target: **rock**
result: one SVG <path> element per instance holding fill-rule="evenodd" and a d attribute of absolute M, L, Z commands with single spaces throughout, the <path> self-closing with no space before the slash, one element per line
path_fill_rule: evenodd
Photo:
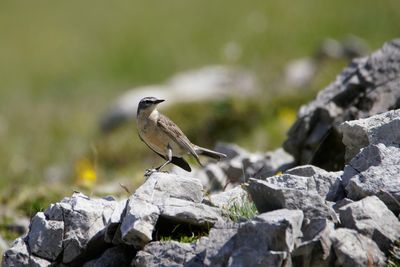
<path fill-rule="evenodd" d="M 208 192 L 220 191 L 224 189 L 229 182 L 228 176 L 227 176 L 223 170 L 219 165 L 220 164 L 212 163 L 206 165 L 202 171 L 204 172 L 207 179 L 205 186 L 204 184 L 205 190 L 206 188 Z"/>
<path fill-rule="evenodd" d="M 139 249 L 143 248 L 146 244 L 152 240 L 152 234 L 157 221 L 160 214 L 160 211 L 158 207 L 134 195 L 129 198 L 125 215 L 120 226 L 121 236 L 122 239 L 125 244 L 132 245 L 136 248 Z"/>
<path fill-rule="evenodd" d="M 209 198 L 212 205 L 223 209 L 226 209 L 235 204 L 241 204 L 244 200 L 248 199 L 248 193 L 240 186 L 236 186 L 236 187 L 230 190 L 218 193 L 212 194 L 211 194 Z"/>
<path fill-rule="evenodd" d="M 2 255 L 2 252 L 9 248 L 9 246 L 8 242 L 5 241 L 1 235 L 0 236 L 0 252 Z"/>
<path fill-rule="evenodd" d="M 105 242 L 109 243 L 113 243 L 115 245 L 121 244 L 121 236 L 120 227 L 122 220 L 126 213 L 127 202 L 129 202 L 127 200 L 117 201 L 115 208 L 112 213 L 109 219 L 106 223 L 105 235 L 104 238 Z"/>
<path fill-rule="evenodd" d="M 283 209 L 258 215 L 258 216 L 247 222 L 239 224 L 216 224 L 211 230 L 208 237 L 202 238 L 196 243 L 197 259 L 205 257 L 203 261 L 205 266 L 244 266 L 251 264 L 253 266 L 281 266 L 283 262 L 290 260 L 288 253 L 293 250 L 298 241 L 301 236 L 301 226 L 303 219 L 303 213 L 299 210 L 287 210 Z M 262 265 L 267 264 L 281 264 L 279 265 Z"/>
<path fill-rule="evenodd" d="M 333 266 L 333 262 L 334 258 L 331 253 L 331 245 L 330 234 L 334 229 L 334 223 L 326 219 L 313 219 L 307 224 L 302 228 L 303 235 L 301 239 L 301 243 L 297 246 L 295 250 L 292 254 L 292 258 L 294 266 L 311 266 Z"/>
<path fill-rule="evenodd" d="M 199 180 L 192 178 L 186 178 L 178 175 L 162 173 L 157 172 L 152 174 L 146 181 L 129 199 L 125 215 L 120 226 L 121 236 L 124 243 L 128 244 L 140 249 L 153 239 L 153 232 L 160 216 L 165 219 L 171 224 L 187 224 L 206 227 L 211 226 L 216 222 L 222 220 L 221 214 L 217 209 L 201 203 L 203 199 L 202 186 Z"/>
<path fill-rule="evenodd" d="M 252 177 L 260 179 L 274 175 L 279 172 L 282 172 L 294 166 L 294 159 L 291 155 L 286 152 L 281 148 L 269 152 L 261 154 L 254 154 L 244 158 L 243 161 L 244 170 L 247 177 Z"/>
<path fill-rule="evenodd" d="M 215 147 L 214 150 L 216 151 L 224 154 L 227 155 L 227 159 L 232 159 L 236 157 L 236 156 L 240 156 L 243 157 L 248 155 L 249 153 L 248 151 L 235 144 L 231 143 L 228 143 L 218 142 Z"/>
<path fill-rule="evenodd" d="M 157 85 L 152 85 L 131 89 L 119 97 L 111 106 L 101 119 L 100 124 L 102 132 L 108 132 L 125 122 L 136 117 L 137 106 L 141 98 L 148 96 L 155 96 L 166 99 L 165 106 L 182 102 L 200 101 L 222 99 L 236 94 L 242 97 L 252 95 L 259 91 L 258 83 L 253 75 L 249 72 L 242 69 L 229 66 L 224 66 L 209 66 L 176 74 L 163 84 Z"/>
<path fill-rule="evenodd" d="M 319 195 L 317 191 L 311 190 L 307 190 L 307 178 L 298 176 L 301 183 L 297 181 L 291 185 L 290 183 L 278 184 L 270 183 L 270 181 L 264 181 L 255 179 L 251 179 L 248 187 L 248 191 L 258 210 L 261 213 L 285 208 L 290 209 L 299 209 L 303 211 L 305 218 L 309 219 L 324 218 L 331 218 L 335 221 L 337 221 L 335 213 L 327 204 L 326 206 L 324 199 Z M 278 176 L 274 177 L 269 177 L 275 179 L 283 176 Z"/>
<path fill-rule="evenodd" d="M 398 109 L 373 116 L 368 118 L 344 122 L 339 127 L 339 129 L 343 135 L 343 142 L 346 147 L 346 151 L 345 158 L 347 164 L 353 157 L 359 153 L 361 149 L 371 144 L 375 144 L 382 143 L 389 146 L 392 145 L 400 145 L 400 109 Z"/>
<path fill-rule="evenodd" d="M 331 233 L 330 237 L 332 241 L 332 245 L 336 256 L 335 266 L 352 267 L 375 266 L 386 266 L 386 259 L 383 253 L 379 249 L 375 242 L 360 234 L 353 230 L 340 228 L 336 230 Z"/>
<path fill-rule="evenodd" d="M 235 251 L 231 256 L 228 262 L 228 266 L 248 266 L 249 263 L 251 263 L 251 266 L 257 266 L 261 267 L 266 266 L 290 266 L 290 263 L 285 263 L 290 260 L 287 252 L 279 251 L 267 251 L 261 254 L 259 251 L 255 251 L 251 248 L 242 248 L 242 249 Z"/>
<path fill-rule="evenodd" d="M 210 231 L 208 237 L 201 237 L 196 244 L 196 250 L 199 255 L 203 255 L 201 258 L 205 266 L 225 266 L 229 260 L 233 250 L 235 249 L 235 245 L 236 235 L 238 230 L 239 224 L 235 223 L 216 223 Z"/>
<path fill-rule="evenodd" d="M 134 194 L 135 197 L 140 198 L 147 201 L 151 203 L 168 198 L 176 198 L 191 201 L 196 203 L 200 203 L 203 199 L 203 195 L 202 191 L 203 189 L 202 185 L 200 181 L 194 178 L 187 178 L 181 175 L 170 174 L 161 172 L 155 172 L 149 177 L 143 185 L 138 188 Z"/>
<path fill-rule="evenodd" d="M 341 141 L 342 137 L 337 126 L 344 121 L 366 117 L 387 111 L 400 108 L 400 66 L 400 38 L 385 44 L 381 49 L 367 57 L 356 59 L 338 76 L 336 80 L 318 94 L 317 98 L 299 110 L 297 120 L 289 131 L 288 138 L 284 144 L 285 150 L 292 154 L 298 164 L 312 164 L 327 170 L 341 170 L 344 165 L 344 147 Z"/>
<path fill-rule="evenodd" d="M 38 212 L 33 218 L 31 224 L 30 230 L 28 236 L 28 244 L 31 252 L 35 255 L 50 261 L 55 261 L 63 249 L 62 245 L 64 234 L 64 221 L 46 220 L 45 216 L 43 212 Z"/>
<path fill-rule="evenodd" d="M 126 267 L 130 266 L 132 260 L 135 254 L 135 251 L 131 248 L 123 246 L 116 246 L 108 249 L 98 258 L 87 262 L 82 266 L 85 267 L 95 267 L 99 266 L 104 267 L 112 267 L 116 266 L 121 267 Z"/>
<path fill-rule="evenodd" d="M 9 249 L 4 253 L 2 261 L 2 266 L 7 267 L 19 266 L 24 267 L 47 267 L 52 264 L 48 261 L 32 255 L 31 254 L 28 249 L 28 246 L 23 238 L 17 238 L 13 243 Z"/>
<path fill-rule="evenodd" d="M 304 177 L 308 177 L 307 182 L 307 190 L 316 190 L 321 197 L 328 201 L 335 201 L 344 197 L 344 193 L 341 184 L 341 179 L 342 171 L 334 172 L 328 172 L 322 169 L 315 166 L 309 165 L 303 165 L 286 171 L 285 174 L 289 174 L 292 176 L 294 175 Z M 297 177 L 293 177 L 293 179 L 297 179 Z"/>
<path fill-rule="evenodd" d="M 303 220 L 303 212 L 300 210 L 295 210 L 281 209 L 258 215 L 250 221 L 240 225 L 237 235 L 236 247 L 239 249 L 251 247 L 251 244 L 257 244 L 257 248 L 253 248 L 254 250 L 258 249 L 263 250 L 292 252 L 302 236 L 301 228 Z"/>
<path fill-rule="evenodd" d="M 317 63 L 314 59 L 310 58 L 302 58 L 293 60 L 286 65 L 285 70 L 285 84 L 291 87 L 298 88 L 304 88 L 310 85 L 311 82 L 314 78 L 316 73 L 317 67 Z"/>
<path fill-rule="evenodd" d="M 156 204 L 160 210 L 160 216 L 169 219 L 174 222 L 179 223 L 184 223 L 192 225 L 203 226 L 207 227 L 207 226 L 215 224 L 218 221 L 223 221 L 220 210 L 201 203 L 196 203 L 180 199 L 172 198 L 167 198 Z"/>
<path fill-rule="evenodd" d="M 368 196 L 375 195 L 381 199 L 388 207 L 393 212 L 397 215 L 400 213 L 400 207 L 399 203 L 400 199 L 400 182 L 398 175 L 400 172 L 400 148 L 393 146 L 386 146 L 383 144 L 378 144 L 376 145 L 370 145 L 362 150 L 345 168 L 342 178 L 345 189 L 347 193 L 347 197 L 353 200 L 359 200 Z"/>
<path fill-rule="evenodd" d="M 133 262 L 132 261 L 132 266 L 139 267 L 162 266 L 182 266 L 187 263 L 196 256 L 194 253 L 194 247 L 190 244 L 184 243 L 180 243 L 176 241 L 156 241 L 158 242 L 153 242 L 147 245 L 143 250 L 138 252 Z"/>
<path fill-rule="evenodd" d="M 396 216 L 395 216 L 377 196 L 370 196 L 356 202 L 351 203 L 340 208 L 339 211 L 341 224 L 347 228 L 353 229 L 375 241 L 375 242 L 384 253 L 389 251 L 394 242 L 400 238 L 400 223 Z"/>
<path fill-rule="evenodd" d="M 225 173 L 225 174 L 227 178 L 227 182 L 234 183 L 238 183 L 242 181 L 244 181 L 244 177 L 245 171 L 243 164 L 244 157 L 242 156 L 237 156 L 228 161 L 223 162 L 221 167 Z"/>
<path fill-rule="evenodd" d="M 80 193 L 75 193 L 69 198 L 64 198 L 61 202 L 50 206 L 44 213 L 49 221 L 63 221 L 64 223 L 63 255 L 62 262 L 66 264 L 71 264 L 79 258 L 84 258 L 85 253 L 90 254 L 92 250 L 98 251 L 102 247 L 106 245 L 104 241 L 104 233 L 106 226 L 106 222 L 109 221 L 114 209 L 117 205 L 117 201 L 111 198 L 99 199 L 91 199 Z"/>

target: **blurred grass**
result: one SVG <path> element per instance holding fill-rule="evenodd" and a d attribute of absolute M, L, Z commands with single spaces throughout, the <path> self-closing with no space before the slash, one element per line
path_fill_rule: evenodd
<path fill-rule="evenodd" d="M 298 107 L 334 78 L 346 62 L 334 61 L 320 67 L 317 78 L 308 90 L 287 95 L 276 92 L 276 83 L 286 62 L 292 59 L 312 55 L 322 40 L 327 37 L 342 39 L 349 34 L 354 34 L 366 40 L 373 50 L 380 47 L 382 43 L 400 35 L 400 4 L 399 0 L 311 1 L 210 1 L 127 1 L 80 1 L 56 2 L 47 0 L 34 2 L 4 1 L 0 2 L 0 176 L 0 203 L 28 214 L 47 206 L 48 202 L 70 193 L 77 187 L 76 161 L 91 160 L 98 182 L 104 182 L 125 176 L 132 181 L 128 186 L 132 189 L 140 183 L 142 169 L 160 161 L 137 140 L 134 122 L 102 138 L 97 132 L 97 121 L 112 100 L 126 89 L 138 85 L 161 82 L 176 72 L 211 64 L 239 64 L 256 73 L 265 88 L 264 96 L 244 103 L 241 99 L 233 99 L 211 104 L 199 103 L 184 113 L 185 104 L 173 107 L 166 113 L 179 124 L 194 142 L 210 146 L 217 140 L 232 141 L 251 149 L 271 149 L 280 145 Z M 231 43 L 240 49 L 238 57 L 229 57 L 225 51 Z M 49 188 L 49 197 L 44 196 L 40 188 Z M 93 195 L 93 189 L 89 186 L 86 191 Z M 249 113 L 256 114 L 249 119 Z M 227 122 L 228 115 L 234 113 Z"/>

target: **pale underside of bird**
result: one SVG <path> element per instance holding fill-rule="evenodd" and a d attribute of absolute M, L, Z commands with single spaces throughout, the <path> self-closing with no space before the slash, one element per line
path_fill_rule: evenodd
<path fill-rule="evenodd" d="M 167 161 L 153 170 L 158 171 L 170 163 L 178 166 L 183 169 L 190 172 L 191 168 L 183 156 L 187 154 L 192 155 L 200 165 L 203 165 L 200 160 L 199 155 L 203 155 L 214 159 L 219 160 L 226 157 L 226 155 L 215 151 L 198 146 L 190 142 L 190 141 L 178 126 L 172 121 L 157 110 L 157 105 L 163 101 L 165 101 L 154 97 L 144 97 L 139 103 L 137 111 L 137 126 L 140 139 L 153 151 Z"/>

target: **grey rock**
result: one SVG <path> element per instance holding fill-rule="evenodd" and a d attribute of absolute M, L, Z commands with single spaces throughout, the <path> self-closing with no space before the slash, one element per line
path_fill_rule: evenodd
<path fill-rule="evenodd" d="M 312 165 L 303 165 L 291 169 L 286 171 L 285 174 L 296 175 L 296 176 L 307 177 L 307 190 L 316 190 L 319 194 L 323 198 L 328 201 L 336 201 L 344 197 L 344 193 L 341 184 L 341 179 L 342 171 L 334 172 L 328 172 L 322 169 Z M 298 177 L 293 177 L 294 180 Z M 288 177 L 289 181 L 291 179 Z"/>
<path fill-rule="evenodd" d="M 293 60 L 288 63 L 285 68 L 285 72 L 284 76 L 285 82 L 288 86 L 295 88 L 304 88 L 310 85 L 310 83 L 314 78 L 316 73 L 317 67 L 317 63 L 314 59 L 310 58 L 302 58 Z"/>
<path fill-rule="evenodd" d="M 258 249 L 274 251 L 281 251 L 292 252 L 302 236 L 301 228 L 303 220 L 303 212 L 300 210 L 295 210 L 281 209 L 258 215 L 250 221 L 240 225 L 237 235 L 236 247 L 241 248 L 252 247 L 251 244 L 257 244 Z"/>
<path fill-rule="evenodd" d="M 371 144 L 375 144 L 382 143 L 388 145 L 400 145 L 400 109 L 396 110 L 390 111 L 377 115 L 368 118 L 344 122 L 339 127 L 339 129 L 343 135 L 343 142 L 346 147 L 345 159 L 347 164 L 353 157 L 359 153 L 361 149 Z"/>
<path fill-rule="evenodd" d="M 396 215 L 400 213 L 400 207 L 399 203 L 400 199 L 400 182 L 398 175 L 400 172 L 400 148 L 393 146 L 386 146 L 383 144 L 378 144 L 376 145 L 370 145 L 362 150 L 345 168 L 342 178 L 345 189 L 347 193 L 347 197 L 353 200 L 359 200 L 367 196 L 375 195 L 379 197 Z"/>
<path fill-rule="evenodd" d="M 258 215 L 250 221 L 239 224 L 216 224 L 211 230 L 208 237 L 200 239 L 196 244 L 197 255 L 204 255 L 204 266 L 244 266 L 248 265 L 261 266 L 267 263 L 274 264 L 289 261 L 289 252 L 293 250 L 301 236 L 301 226 L 303 219 L 303 213 L 299 210 L 287 210 L 283 209 Z M 282 266 L 280 265 L 266 265 L 269 266 Z"/>
<path fill-rule="evenodd" d="M 132 248 L 121 246 L 116 246 L 108 249 L 102 253 L 102 255 L 96 259 L 87 262 L 82 266 L 85 267 L 95 267 L 99 266 L 104 267 L 112 267 L 116 266 L 121 267 L 130 266 L 132 260 L 135 253 L 135 252 Z"/>
<path fill-rule="evenodd" d="M 234 95 L 239 95 L 240 97 L 252 95 L 258 91 L 259 87 L 254 75 L 243 69 L 227 66 L 218 65 L 216 66 L 207 66 L 199 69 L 178 73 L 162 84 L 145 86 L 131 89 L 122 95 L 112 103 L 109 109 L 103 116 L 100 123 L 101 131 L 108 132 L 125 122 L 136 117 L 137 106 L 139 102 L 144 96 L 155 95 L 160 98 L 168 99 L 163 106 L 175 104 L 179 102 L 184 102 L 221 99 Z"/>
<path fill-rule="evenodd" d="M 104 240 L 104 231 L 107 223 L 117 203 L 115 200 L 109 199 L 91 199 L 80 193 L 75 193 L 69 198 L 64 198 L 61 202 L 51 206 L 45 213 L 49 220 L 53 220 L 56 221 L 62 218 L 64 223 L 63 257 L 62 262 L 66 264 L 72 263 L 76 259 L 81 256 L 86 251 L 90 251 L 90 247 L 88 245 L 94 240 L 100 239 L 95 243 L 95 249 L 98 249 L 101 243 L 99 240 Z"/>
<path fill-rule="evenodd" d="M 369 56 L 353 60 L 349 66 L 344 69 L 334 82 L 318 94 L 317 98 L 299 110 L 297 120 L 289 131 L 288 138 L 284 144 L 285 150 L 292 154 L 298 164 L 313 164 L 327 170 L 341 170 L 344 165 L 344 146 L 341 141 L 342 137 L 337 126 L 344 121 L 366 117 L 387 111 L 400 108 L 400 92 L 399 88 L 400 84 L 400 38 L 387 43 L 379 50 Z"/>
<path fill-rule="evenodd" d="M 122 239 L 125 244 L 132 245 L 139 249 L 152 240 L 152 234 L 160 213 L 158 207 L 144 200 L 133 195 L 129 199 L 127 206 L 126 213 L 123 219 L 120 227 L 121 235 Z"/>
<path fill-rule="evenodd" d="M 287 183 L 283 186 L 256 179 L 251 179 L 248 187 L 248 191 L 258 210 L 261 213 L 284 208 L 291 209 L 301 209 L 304 213 L 304 217 L 308 219 L 325 218 L 331 218 L 335 221 L 337 220 L 336 215 L 332 208 L 325 204 L 324 200 L 315 190 L 305 190 L 307 185 L 306 177 L 303 177 L 303 187 L 297 188 L 298 182 L 294 183 L 291 188 L 289 183 Z"/>
<path fill-rule="evenodd" d="M 370 196 L 356 202 L 348 204 L 339 209 L 341 224 L 348 228 L 353 229 L 375 241 L 381 250 L 385 252 L 389 251 L 394 242 L 400 238 L 400 223 L 396 216 L 395 216 L 377 196 Z"/>
<path fill-rule="evenodd" d="M 256 251 L 249 247 L 243 248 L 233 252 L 233 253 L 229 259 L 227 266 L 233 267 L 252 266 L 262 267 L 265 266 L 290 266 L 290 263 L 285 263 L 288 261 L 290 262 L 290 258 L 288 259 L 288 253 L 281 251 L 266 251 L 263 253 Z"/>
<path fill-rule="evenodd" d="M 122 200 L 117 202 L 114 210 L 106 223 L 105 235 L 104 238 L 105 242 L 112 243 L 116 245 L 121 243 L 120 237 L 121 233 L 119 228 L 123 217 L 125 214 L 128 200 Z"/>
<path fill-rule="evenodd" d="M 377 266 L 386 266 L 386 259 L 385 255 L 381 252 L 375 242 L 353 230 L 341 228 L 334 231 L 329 235 L 332 241 L 332 245 L 336 256 L 335 266 L 352 267 Z"/>
<path fill-rule="evenodd" d="M 219 191 L 223 190 L 229 182 L 228 177 L 220 166 L 220 164 L 212 163 L 206 165 L 202 171 L 204 172 L 206 177 L 207 177 L 207 181 L 205 185 L 206 189 L 210 192 Z"/>
<path fill-rule="evenodd" d="M 9 246 L 8 242 L 4 240 L 4 239 L 0 234 L 0 253 L 1 253 L 7 249 L 9 248 Z"/>
<path fill-rule="evenodd" d="M 215 147 L 215 151 L 222 153 L 226 155 L 227 155 L 227 159 L 232 159 L 238 156 L 239 156 L 243 157 L 248 155 L 249 153 L 248 151 L 235 144 L 231 143 L 228 143 L 218 142 Z"/>
<path fill-rule="evenodd" d="M 204 259 L 203 260 L 205 266 L 226 266 L 232 253 L 235 248 L 236 235 L 238 230 L 239 224 L 235 223 L 226 223 L 222 224 L 218 223 L 210 230 L 208 237 L 204 237 L 199 240 L 196 244 L 196 251 L 201 255 L 203 254 Z"/>
<path fill-rule="evenodd" d="M 13 243 L 9 249 L 5 251 L 2 261 L 2 266 L 7 267 L 32 267 L 30 266 L 37 267 L 46 267 L 51 265 L 50 261 L 31 255 L 31 254 L 25 241 L 23 238 L 17 238 Z"/>
<path fill-rule="evenodd" d="M 132 266 L 140 267 L 161 266 L 182 266 L 188 262 L 196 256 L 194 253 L 194 249 L 192 245 L 184 243 L 180 243 L 176 241 L 158 241 L 149 243 L 144 249 L 138 252 L 133 262 L 132 261 Z"/>
<path fill-rule="evenodd" d="M 130 197 L 125 214 L 120 227 L 122 241 L 139 249 L 143 247 L 152 240 L 153 232 L 160 216 L 171 223 L 175 223 L 189 224 L 197 226 L 211 227 L 215 222 L 223 220 L 219 210 L 210 206 L 201 203 L 203 199 L 202 192 L 203 188 L 199 180 L 192 178 L 186 178 L 178 175 L 162 173 L 153 173 L 146 181 L 143 185 L 136 190 L 135 194 Z"/>
<path fill-rule="evenodd" d="M 203 188 L 201 183 L 198 179 L 192 178 L 187 178 L 180 175 L 171 174 L 160 172 L 155 172 L 147 179 L 145 183 L 138 188 L 134 194 L 135 197 L 143 199 L 149 202 L 155 202 L 167 198 L 177 198 L 186 200 L 198 203 L 202 202 L 203 198 L 203 194 L 202 192 Z"/>
<path fill-rule="evenodd" d="M 28 244 L 32 253 L 42 258 L 52 261 L 56 260 L 63 248 L 62 245 L 64 233 L 64 221 L 46 220 L 45 216 L 43 212 L 38 212 L 33 218 L 31 224 L 30 230 L 28 236 Z"/>
<path fill-rule="evenodd" d="M 292 255 L 293 264 L 296 266 L 303 266 L 307 267 L 318 266 L 333 266 L 333 262 L 334 258 L 331 253 L 331 245 L 330 234 L 334 229 L 334 223 L 326 219 L 313 219 L 307 224 L 302 228 L 303 236 L 301 242 L 296 248 Z"/>
<path fill-rule="evenodd" d="M 243 156 L 240 155 L 235 157 L 228 161 L 226 161 L 221 166 L 224 171 L 228 181 L 232 183 L 237 183 L 241 181 L 243 181 L 243 176 L 245 172 L 243 164 Z"/>
<path fill-rule="evenodd" d="M 336 202 L 332 205 L 332 207 L 335 211 L 336 212 L 338 213 L 340 208 L 346 205 L 355 202 L 352 200 L 347 198 L 343 198 L 345 199 L 342 199 Z"/>
<path fill-rule="evenodd" d="M 292 156 L 286 152 L 281 148 L 274 151 L 263 153 L 255 153 L 243 158 L 243 166 L 245 173 L 246 177 L 252 177 L 261 179 L 267 177 L 274 175 L 278 172 L 282 172 L 294 166 L 294 160 Z"/>
<path fill-rule="evenodd" d="M 204 226 L 210 226 L 214 225 L 218 221 L 223 221 L 221 214 L 219 209 L 200 203 L 196 203 L 185 200 L 173 198 L 168 198 L 156 203 L 160 211 L 160 216 L 171 220 L 178 223 L 185 223 L 193 225 Z"/>
<path fill-rule="evenodd" d="M 209 195 L 210 202 L 212 205 L 220 208 L 225 209 L 229 207 L 234 204 L 239 204 L 243 202 L 243 200 L 247 199 L 248 197 L 248 193 L 240 186 L 236 186 L 235 188 L 226 191 L 213 194 Z"/>

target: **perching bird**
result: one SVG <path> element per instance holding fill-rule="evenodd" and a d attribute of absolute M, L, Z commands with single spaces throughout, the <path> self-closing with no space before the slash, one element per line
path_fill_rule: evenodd
<path fill-rule="evenodd" d="M 186 154 L 191 154 L 202 167 L 203 165 L 199 159 L 199 155 L 207 156 L 219 160 L 227 155 L 198 146 L 191 143 L 190 141 L 176 124 L 157 110 L 157 105 L 163 101 L 165 101 L 154 97 L 144 97 L 139 103 L 137 113 L 137 126 L 140 139 L 153 151 L 166 160 L 167 161 L 155 169 L 155 171 L 159 171 L 168 164 L 172 163 L 189 172 L 192 170 L 183 157 Z"/>

